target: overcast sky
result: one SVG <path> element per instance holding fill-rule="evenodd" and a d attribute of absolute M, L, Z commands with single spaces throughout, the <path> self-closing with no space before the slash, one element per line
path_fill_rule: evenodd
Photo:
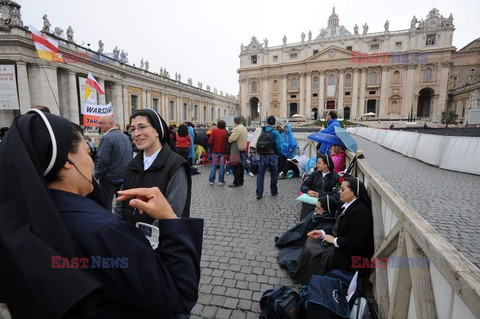
<path fill-rule="evenodd" d="M 301 33 L 312 30 L 314 39 L 319 33 L 319 29 L 326 26 L 334 4 L 340 21 L 351 33 L 356 22 L 360 26 L 367 22 L 370 32 L 382 32 L 386 19 L 390 21 L 390 31 L 408 29 L 413 15 L 419 20 L 426 17 L 429 11 L 435 6 L 445 18 L 453 12 L 455 28 L 453 44 L 458 50 L 480 36 L 480 0 L 460 0 L 424 1 L 414 0 L 388 1 L 371 1 L 269 0 L 174 0 L 170 1 L 152 0 L 127 1 L 123 0 L 84 0 L 80 1 L 36 0 L 19 0 L 24 24 L 31 24 L 39 30 L 43 27 L 42 14 L 47 14 L 53 28 L 59 27 L 65 30 L 70 24 L 75 32 L 74 38 L 77 43 L 90 43 L 90 48 L 97 51 L 99 38 L 105 43 L 104 52 L 112 52 L 115 46 L 128 52 L 129 63 L 139 66 L 141 57 L 149 61 L 151 72 L 159 72 L 160 67 L 166 67 L 173 79 L 175 72 L 181 73 L 183 83 L 191 76 L 195 85 L 201 80 L 204 88 L 208 85 L 232 94 L 238 94 L 238 76 L 240 43 L 248 44 L 254 34 L 261 43 L 266 36 L 270 46 L 281 45 L 283 35 L 287 35 L 288 43 L 299 42 Z"/>

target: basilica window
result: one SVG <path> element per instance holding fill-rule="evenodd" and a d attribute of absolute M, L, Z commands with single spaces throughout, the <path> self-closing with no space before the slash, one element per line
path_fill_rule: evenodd
<path fill-rule="evenodd" d="M 428 83 L 428 82 L 432 82 L 432 69 L 430 68 L 428 68 L 424 70 L 423 77 L 423 82 Z"/>
<path fill-rule="evenodd" d="M 153 109 L 158 112 L 159 100 L 158 98 L 153 98 L 152 101 L 152 109 Z"/>
<path fill-rule="evenodd" d="M 290 82 L 290 89 L 297 89 L 298 83 L 297 84 L 297 80 L 296 78 L 292 78 Z"/>
<path fill-rule="evenodd" d="M 379 50 L 379 44 L 373 44 L 370 46 L 370 50 L 373 51 Z"/>
<path fill-rule="evenodd" d="M 347 46 L 346 49 L 350 51 L 352 51 L 352 46 Z"/>
<path fill-rule="evenodd" d="M 400 40 L 399 42 L 395 42 L 395 49 L 402 49 L 402 43 Z"/>
<path fill-rule="evenodd" d="M 173 101 L 169 101 L 170 109 L 170 115 L 169 113 L 170 117 L 169 118 L 174 121 L 176 120 L 175 113 L 175 102 Z"/>
<path fill-rule="evenodd" d="M 131 95 L 131 110 L 132 112 L 138 109 L 138 106 L 139 102 L 138 104 L 139 96 L 137 95 Z"/>
<path fill-rule="evenodd" d="M 398 70 L 394 72 L 393 77 L 393 83 L 395 84 L 399 84 L 400 80 L 400 73 Z"/>
<path fill-rule="evenodd" d="M 298 55 L 297 53 L 291 53 L 290 55 L 290 59 L 297 59 Z"/>
<path fill-rule="evenodd" d="M 345 78 L 345 85 L 346 87 L 350 87 L 351 85 L 351 74 L 347 74 Z"/>
<path fill-rule="evenodd" d="M 252 93 L 256 93 L 257 91 L 257 84 L 254 80 L 251 84 L 251 91 Z"/>
<path fill-rule="evenodd" d="M 257 55 L 252 55 L 251 58 L 251 64 L 257 64 Z"/>
<path fill-rule="evenodd" d="M 376 84 L 377 80 L 377 76 L 376 72 L 371 72 L 369 75 L 369 84 Z"/>
<path fill-rule="evenodd" d="M 278 92 L 278 82 L 279 81 L 275 80 L 273 82 L 273 92 Z"/>
<path fill-rule="evenodd" d="M 273 56 L 273 62 L 278 62 L 278 55 L 274 55 L 276 56 Z"/>
<path fill-rule="evenodd" d="M 313 50 L 313 55 L 317 54 L 319 51 L 317 50 Z"/>
<path fill-rule="evenodd" d="M 431 45 L 435 45 L 435 43 L 436 35 L 434 34 L 428 34 L 426 40 L 426 44 L 427 46 Z"/>
<path fill-rule="evenodd" d="M 329 86 L 335 85 L 335 76 L 332 74 L 328 76 L 328 82 L 327 82 Z"/>
<path fill-rule="evenodd" d="M 319 84 L 318 77 L 314 76 L 316 77 L 313 77 L 313 80 L 312 85 L 313 89 L 317 89 L 319 88 Z"/>

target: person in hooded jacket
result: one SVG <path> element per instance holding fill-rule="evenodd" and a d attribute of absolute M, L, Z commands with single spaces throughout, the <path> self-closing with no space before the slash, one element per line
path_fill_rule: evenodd
<path fill-rule="evenodd" d="M 317 153 L 316 170 L 306 178 L 300 188 L 301 192 L 309 195 L 309 196 L 318 198 L 325 195 L 329 195 L 338 198 L 336 187 L 340 178 L 334 171 L 334 165 L 333 161 L 329 155 L 326 155 Z M 315 209 L 315 206 L 306 203 L 302 203 L 302 207 L 300 215 L 300 220 Z"/>
<path fill-rule="evenodd" d="M 131 161 L 127 168 L 124 179 L 123 188 L 125 190 L 132 188 L 145 187 L 158 187 L 167 199 L 178 217 L 188 217 L 190 212 L 191 188 L 191 183 L 190 168 L 187 162 L 178 154 L 172 151 L 171 142 L 167 125 L 161 116 L 155 111 L 151 109 L 143 109 L 134 112 L 130 118 L 130 133 L 135 144 L 140 151 L 137 154 Z M 119 202 L 115 209 L 115 213 L 130 223 L 143 222 L 151 224 L 155 221 L 147 215 L 139 213 L 130 207 Z"/>
<path fill-rule="evenodd" d="M 340 123 L 338 121 L 338 116 L 336 112 L 334 111 L 329 111 L 326 116 L 326 120 L 328 124 L 327 128 L 324 129 L 319 132 L 324 133 L 332 135 L 336 135 L 335 132 L 335 126 L 340 127 L 341 127 Z M 321 146 L 319 151 L 323 154 L 329 154 L 331 144 L 324 142 Z"/>
<path fill-rule="evenodd" d="M 308 156 L 304 153 L 304 148 L 302 147 L 297 147 L 297 155 L 295 155 L 292 159 L 288 159 L 284 162 L 283 166 L 280 171 L 278 179 L 285 179 L 289 170 L 292 170 L 294 173 L 294 177 L 299 177 L 303 175 L 305 171 L 306 165 L 306 164 L 309 160 Z"/>
<path fill-rule="evenodd" d="M 113 215 L 98 204 L 84 196 L 93 190 L 92 181 L 94 165 L 80 127 L 64 118 L 33 109 L 14 119 L 10 132 L 0 145 L 0 175 L 2 179 L 0 186 L 0 284 L 0 302 L 6 303 L 13 318 L 161 318 L 188 314 L 197 301 L 200 275 L 200 262 L 203 222 L 201 219 L 178 219 L 158 188 L 144 189 L 133 189 L 121 192 L 120 200 L 135 197 L 128 203 L 159 220 L 158 226 L 160 230 L 159 249 L 155 252 L 144 234 L 138 229 Z"/>
<path fill-rule="evenodd" d="M 356 257 L 365 258 L 369 260 L 372 256 L 374 251 L 373 228 L 373 218 L 371 210 L 371 202 L 364 185 L 358 178 L 352 177 L 348 177 L 343 180 L 339 191 L 340 199 L 344 204 L 338 212 L 336 216 L 336 220 L 335 224 L 331 230 L 316 230 L 312 231 L 307 234 L 308 238 L 298 261 L 298 265 L 295 274 L 296 279 L 303 284 L 307 284 L 313 275 L 322 275 L 334 269 L 338 269 L 346 272 L 353 273 L 358 270 L 360 278 L 368 278 L 371 270 L 367 268 L 356 268 L 354 263 L 351 257 Z"/>

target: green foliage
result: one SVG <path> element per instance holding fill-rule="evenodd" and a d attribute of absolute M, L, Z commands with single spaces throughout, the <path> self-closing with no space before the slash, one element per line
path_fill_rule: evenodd
<path fill-rule="evenodd" d="M 445 124 L 447 128 L 449 124 L 455 124 L 458 117 L 458 116 L 455 111 L 451 110 L 446 111 L 442 112 L 442 116 L 441 120 L 442 124 Z"/>

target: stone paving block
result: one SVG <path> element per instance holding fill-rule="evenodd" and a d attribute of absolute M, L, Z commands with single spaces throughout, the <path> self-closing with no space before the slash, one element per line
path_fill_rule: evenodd
<path fill-rule="evenodd" d="M 232 312 L 232 310 L 221 308 L 217 311 L 215 318 L 220 319 L 226 319 L 231 318 Z"/>
<path fill-rule="evenodd" d="M 214 286 L 212 290 L 212 294 L 217 295 L 224 295 L 226 291 L 226 287 L 218 286 Z"/>
<path fill-rule="evenodd" d="M 215 318 L 215 314 L 216 314 L 218 308 L 217 307 L 209 306 L 205 306 L 202 311 L 200 315 L 204 318 Z"/>
<path fill-rule="evenodd" d="M 212 299 L 210 304 L 212 305 L 219 306 L 223 306 L 223 305 L 225 302 L 226 298 L 225 296 L 215 295 Z"/>
<path fill-rule="evenodd" d="M 238 299 L 236 298 L 226 298 L 226 299 L 224 303 L 223 307 L 230 309 L 236 309 L 238 303 Z"/>
<path fill-rule="evenodd" d="M 224 279 L 223 286 L 226 287 L 232 287 L 230 288 L 236 287 L 236 283 L 237 281 L 233 279 Z"/>
<path fill-rule="evenodd" d="M 230 287 L 226 289 L 225 296 L 235 298 L 237 298 L 240 291 L 240 290 L 236 288 L 232 288 Z"/>
<path fill-rule="evenodd" d="M 239 303 L 238 303 L 237 307 L 242 310 L 247 310 L 247 311 L 251 310 L 252 305 L 252 301 L 250 300 L 243 299 L 239 299 Z"/>
<path fill-rule="evenodd" d="M 244 319 L 246 318 L 246 314 L 244 312 L 238 311 L 233 311 L 230 317 L 232 319 Z"/>

